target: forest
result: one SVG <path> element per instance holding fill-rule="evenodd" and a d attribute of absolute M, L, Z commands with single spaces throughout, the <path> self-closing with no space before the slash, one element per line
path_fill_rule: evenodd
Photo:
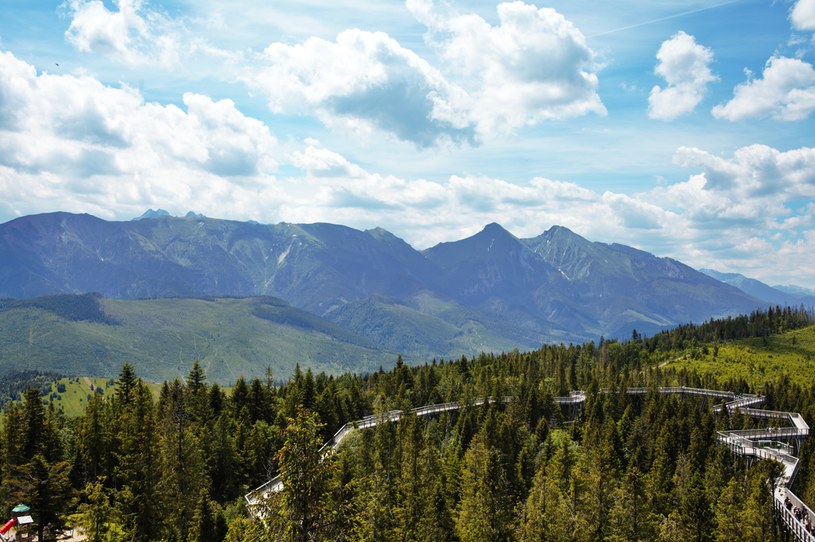
<path fill-rule="evenodd" d="M 713 376 L 665 368 L 661 362 L 686 350 L 749 337 L 762 337 L 815 325 L 811 309 L 776 307 L 748 315 L 687 325 L 646 338 L 634 332 L 629 341 L 603 340 L 577 345 L 545 345 L 536 350 L 431 361 L 411 368 L 398 358 L 392 370 L 334 376 L 298 369 L 289 380 L 239 378 L 228 390 L 208 381 L 203 367 L 194 361 L 186 378 L 164 383 L 156 396 L 138 376 L 136 368 L 125 362 L 111 392 L 91 395 L 82 416 L 68 418 L 52 403 L 44 404 L 38 388 L 28 387 L 21 400 L 9 403 L 3 412 L 0 448 L 0 503 L 6 512 L 21 502 L 30 506 L 40 536 L 67 526 L 80 526 L 92 541 L 264 541 L 268 540 L 451 541 L 764 541 L 789 539 L 773 515 L 771 480 L 778 475 L 778 464 L 770 460 L 749 463 L 716 442 L 716 430 L 751 427 L 758 422 L 737 411 L 714 413 L 712 399 L 690 399 L 656 393 L 656 386 L 688 386 L 765 394 L 765 408 L 802 413 L 811 426 L 815 417 L 815 388 L 804 388 L 783 374 L 753 390 L 742 378 L 718 382 Z M 463 409 L 420 418 L 407 414 L 399 420 L 352 432 L 334 452 L 321 448 L 342 424 L 370 415 L 453 401 L 466 405 Z M 815 503 L 815 443 L 810 439 L 798 450 L 801 461 L 793 490 L 807 503 Z M 284 478 L 283 490 L 269 495 L 259 508 L 248 509 L 244 495 L 279 473 Z M 579 413 L 565 411 L 553 398 L 583 389 L 587 400 Z M 651 387 L 655 391 L 641 396 L 625 394 L 626 388 Z M 476 405 L 483 397 L 500 397 L 508 400 Z"/>

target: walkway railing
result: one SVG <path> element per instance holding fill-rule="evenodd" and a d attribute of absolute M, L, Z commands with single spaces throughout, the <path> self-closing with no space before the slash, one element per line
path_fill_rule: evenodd
<path fill-rule="evenodd" d="M 644 395 L 655 389 L 659 394 L 673 394 L 685 396 L 701 396 L 727 400 L 727 402 L 713 407 L 717 413 L 724 407 L 730 413 L 738 411 L 750 417 L 774 421 L 776 425 L 765 428 L 722 431 L 717 433 L 718 442 L 728 446 L 736 455 L 775 459 L 783 465 L 783 472 L 774 493 L 774 505 L 776 512 L 797 542 L 815 542 L 815 536 L 807 526 L 811 523 L 815 528 L 815 513 L 798 498 L 789 488 L 797 471 L 799 459 L 788 452 L 788 446 L 773 446 L 773 442 L 781 445 L 781 440 L 809 438 L 809 426 L 799 413 L 766 410 L 750 408 L 764 401 L 764 397 L 752 394 L 739 395 L 732 392 L 682 386 L 651 388 L 637 387 L 624 390 L 629 395 Z M 343 425 L 320 449 L 323 454 L 330 453 L 347 435 L 356 430 L 374 427 L 378 424 L 400 420 L 405 411 L 393 410 L 376 416 L 372 415 Z M 511 397 L 493 398 L 478 398 L 470 403 L 451 402 L 413 408 L 409 412 L 420 417 L 482 405 L 486 402 L 505 403 L 510 401 Z M 282 478 L 278 475 L 247 494 L 245 498 L 250 508 L 254 508 L 272 493 L 278 492 L 283 488 Z M 586 401 L 586 392 L 575 391 L 567 396 L 553 398 L 558 405 L 574 406 L 581 405 Z M 781 423 L 790 423 L 788 427 L 780 427 Z M 800 518 L 795 516 L 797 508 Z M 600 390 L 605 394 L 610 390 Z"/>

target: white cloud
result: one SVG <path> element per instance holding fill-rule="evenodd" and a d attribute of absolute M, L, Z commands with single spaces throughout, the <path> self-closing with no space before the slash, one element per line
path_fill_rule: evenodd
<path fill-rule="evenodd" d="M 784 152 L 765 145 L 752 145 L 736 150 L 733 160 L 712 155 L 700 149 L 683 147 L 677 150 L 675 161 L 683 167 L 701 167 L 706 180 L 705 189 L 725 194 L 735 202 L 748 201 L 755 205 L 763 205 L 770 201 L 784 202 L 795 199 L 815 197 L 815 148 L 805 147 Z"/>
<path fill-rule="evenodd" d="M 815 31 L 815 0 L 798 0 L 791 13 L 790 18 L 795 28 L 799 30 L 811 31 Z"/>
<path fill-rule="evenodd" d="M 711 50 L 696 43 L 694 37 L 681 31 L 662 43 L 657 54 L 658 63 L 654 72 L 664 78 L 667 84 L 665 88 L 654 86 L 649 94 L 649 117 L 661 120 L 672 120 L 695 109 L 707 93 L 707 85 L 718 78 L 712 74 L 709 66 L 713 59 L 713 54 Z"/>
<path fill-rule="evenodd" d="M 81 52 L 106 54 L 132 65 L 151 64 L 159 64 L 170 67 L 178 64 L 182 43 L 174 22 L 160 13 L 146 8 L 141 0 L 113 0 L 117 9 L 112 11 L 107 8 L 102 0 L 69 0 L 66 4 L 71 16 L 71 23 L 65 34 L 66 39 Z"/>
<path fill-rule="evenodd" d="M 230 100 L 213 101 L 210 97 L 190 93 L 183 96 L 184 109 L 145 102 L 135 89 L 109 87 L 90 77 L 62 76 L 37 73 L 33 67 L 8 53 L 0 53 L 0 117 L 7 120 L 0 125 L 0 163 L 3 184 L 1 192 L 21 212 L 44 208 L 90 211 L 107 216 L 124 208 L 139 209 L 175 201 L 182 208 L 198 207 L 211 213 L 233 199 L 251 202 L 253 195 L 276 169 L 277 144 L 266 125 L 239 112 Z"/>
<path fill-rule="evenodd" d="M 594 55 L 579 30 L 555 10 L 517 2 L 498 5 L 499 25 L 492 26 L 477 15 L 445 16 L 434 14 L 432 2 L 408 1 L 408 9 L 433 32 L 433 46 L 439 49 L 443 66 L 437 67 L 384 33 L 353 29 L 340 32 L 334 42 L 312 37 L 299 44 L 271 43 L 264 52 L 261 65 L 246 69 L 244 81 L 267 96 L 271 110 L 277 113 L 315 111 L 327 125 L 346 125 L 365 135 L 375 129 L 425 148 L 446 140 L 473 142 L 547 120 L 607 113 L 597 93 L 598 81 L 594 64 Z"/>
<path fill-rule="evenodd" d="M 724 271 L 733 271 L 773 283 L 789 279 L 791 269 L 795 269 L 796 281 L 807 285 L 815 282 L 815 272 L 810 264 L 815 249 L 815 230 L 812 225 L 815 207 L 811 202 L 815 196 L 815 148 L 806 147 L 785 151 L 762 145 L 751 145 L 739 149 L 729 158 L 714 155 L 697 148 L 679 148 L 674 158 L 678 165 L 699 171 L 685 181 L 654 189 L 636 197 L 640 201 L 646 201 L 666 211 L 672 218 L 669 225 L 656 232 L 662 240 L 674 234 L 674 242 L 666 247 L 666 253 L 696 267 L 711 267 Z M 642 238 L 650 248 L 655 246 L 655 240 Z"/>
<path fill-rule="evenodd" d="M 768 117 L 779 120 L 792 121 L 806 119 L 815 109 L 815 72 L 811 64 L 798 59 L 774 56 L 768 60 L 760 79 L 752 79 L 735 87 L 734 96 L 727 104 L 714 106 L 712 113 L 715 117 L 733 121 L 761 117 Z"/>
<path fill-rule="evenodd" d="M 213 216 L 245 220 L 341 223 L 360 228 L 383 226 L 419 248 L 470 235 L 489 222 L 496 221 L 520 237 L 536 236 L 555 223 L 563 225 L 592 240 L 621 242 L 694 265 L 735 270 L 770 280 L 788 278 L 790 266 L 800 270 L 801 280 L 815 283 L 810 264 L 815 245 L 813 222 L 815 191 L 815 149 L 807 147 L 784 151 L 761 145 L 745 146 L 726 158 L 697 148 L 679 148 L 674 161 L 693 172 L 687 180 L 641 193 L 598 192 L 571 182 L 537 177 L 521 183 L 479 175 L 450 175 L 444 179 L 405 178 L 371 171 L 314 140 L 288 144 L 284 152 L 265 124 L 240 112 L 234 103 L 189 92 L 179 106 L 145 102 L 136 89 L 107 87 L 91 77 L 42 74 L 10 53 L 0 53 L 0 193 L 4 195 L 0 208 L 4 214 L 25 214 L 57 209 L 91 213 L 111 219 L 137 216 L 148 207 L 163 207 L 179 214 L 191 209 Z M 766 253 L 750 251 L 763 242 L 780 256 L 767 263 Z"/>
<path fill-rule="evenodd" d="M 471 115 L 482 137 L 496 132 L 505 133 L 525 125 L 534 125 L 546 120 L 571 118 L 593 113 L 605 115 L 606 111 L 597 93 L 598 81 L 593 51 L 588 47 L 585 37 L 577 27 L 554 9 L 537 7 L 519 1 L 500 3 L 497 8 L 499 25 L 493 26 L 476 14 L 446 16 L 434 13 L 432 3 L 427 1 L 410 1 L 407 6 L 419 20 L 428 26 L 432 34 L 431 43 L 439 49 L 452 79 L 457 81 L 471 96 Z"/>
<path fill-rule="evenodd" d="M 423 59 L 383 33 L 348 30 L 338 35 L 335 43 L 312 37 L 300 45 L 272 44 L 264 52 L 264 68 L 248 70 L 245 76 L 248 83 L 267 94 L 272 111 L 279 112 L 316 109 L 326 122 L 333 122 L 332 117 L 344 117 L 358 120 L 421 146 L 428 146 L 445 137 L 456 140 L 472 139 L 472 129 L 456 104 L 462 100 L 462 91 L 447 82 L 441 74 Z"/>

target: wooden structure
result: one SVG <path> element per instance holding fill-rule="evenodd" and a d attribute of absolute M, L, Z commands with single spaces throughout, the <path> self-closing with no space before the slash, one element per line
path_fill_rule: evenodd
<path fill-rule="evenodd" d="M 764 396 L 682 386 L 684 387 L 630 388 L 624 391 L 630 395 L 644 395 L 652 391 L 686 397 L 700 397 L 717 399 L 723 402 L 714 406 L 714 411 L 740 412 L 764 423 L 765 427 L 748 430 L 730 430 L 717 432 L 717 441 L 729 447 L 735 455 L 752 459 L 771 458 L 781 463 L 783 470 L 774 490 L 774 505 L 776 513 L 796 542 L 815 542 L 815 535 L 808 525 L 815 527 L 815 513 L 792 492 L 790 487 L 797 471 L 799 460 L 792 452 L 799 450 L 801 441 L 809 437 L 809 426 L 799 413 L 764 410 L 753 407 L 764 402 Z M 399 410 L 393 410 L 377 416 L 369 416 L 345 424 L 321 448 L 322 454 L 331 453 L 349 433 L 356 430 L 374 427 L 378 424 L 398 421 L 405 413 Z M 469 403 L 450 402 L 419 407 L 410 410 L 412 414 L 421 417 L 478 406 L 491 402 L 507 403 L 511 398 L 481 398 Z M 260 503 L 272 493 L 279 492 L 284 485 L 279 474 L 245 496 L 248 508 L 257 510 Z M 586 400 L 586 394 L 581 391 L 576 391 L 567 396 L 553 398 L 569 416 L 578 417 Z M 608 389 L 599 393 L 609 393 Z"/>

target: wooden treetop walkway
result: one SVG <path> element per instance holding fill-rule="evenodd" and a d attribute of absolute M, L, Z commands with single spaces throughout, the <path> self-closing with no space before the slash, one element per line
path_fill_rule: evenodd
<path fill-rule="evenodd" d="M 774 459 L 784 467 L 774 490 L 774 504 L 776 512 L 797 542 L 815 542 L 815 536 L 807 527 L 810 520 L 815 527 L 815 513 L 790 490 L 800 460 L 791 453 L 791 447 L 783 441 L 807 439 L 809 435 L 809 426 L 799 413 L 764 410 L 753 407 L 764 402 L 764 396 L 682 386 L 684 387 L 629 388 L 624 391 L 630 395 L 645 395 L 654 390 L 661 394 L 672 394 L 687 397 L 707 397 L 727 401 L 713 407 L 717 413 L 726 408 L 728 413 L 738 411 L 753 418 L 764 420 L 767 426 L 759 429 L 719 431 L 716 440 L 730 448 L 734 454 L 749 457 Z M 376 416 L 372 415 L 345 424 L 320 448 L 323 454 L 329 453 L 340 444 L 347 435 L 356 430 L 374 427 L 378 424 L 398 421 L 406 412 L 419 417 L 428 416 L 482 405 L 486 402 L 509 402 L 510 398 L 480 398 L 468 403 L 451 402 L 417 407 L 409 411 L 393 410 Z M 283 481 L 278 475 L 247 494 L 245 498 L 250 509 L 254 508 L 270 495 L 283 489 Z M 580 408 L 585 403 L 587 394 L 576 390 L 569 395 L 553 398 L 558 405 Z"/>

